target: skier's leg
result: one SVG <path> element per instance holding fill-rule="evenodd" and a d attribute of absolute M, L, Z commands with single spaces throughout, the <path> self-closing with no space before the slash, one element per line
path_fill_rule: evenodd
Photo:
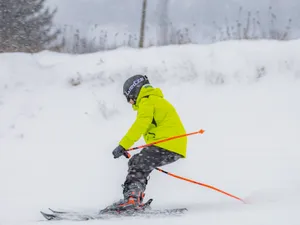
<path fill-rule="evenodd" d="M 125 181 L 123 185 L 123 191 L 124 199 L 121 200 L 109 206 L 105 209 L 101 211 L 101 213 L 115 211 L 122 211 L 127 210 L 138 209 L 142 204 L 147 183 L 148 183 L 148 177 L 153 170 L 157 167 L 172 163 L 183 157 L 179 155 L 156 146 L 151 146 L 143 149 L 140 153 L 136 154 L 129 160 L 128 165 L 128 173 Z"/>
<path fill-rule="evenodd" d="M 174 162 L 183 157 L 179 155 L 156 146 L 151 146 L 146 148 L 145 148 L 139 153 L 135 155 L 129 160 L 128 165 L 128 174 L 125 182 L 123 186 L 124 187 L 123 191 L 124 199 L 129 199 L 127 198 L 132 197 L 136 199 L 140 202 L 142 202 L 144 194 L 148 181 L 147 179 L 151 172 L 157 167 L 169 164 Z"/>

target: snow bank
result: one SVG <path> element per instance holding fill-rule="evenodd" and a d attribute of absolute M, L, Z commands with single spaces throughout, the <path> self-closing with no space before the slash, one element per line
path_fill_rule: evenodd
<path fill-rule="evenodd" d="M 154 220 L 158 224 L 169 222 L 180 224 L 194 224 L 201 221 L 206 224 L 266 224 L 277 225 L 287 221 L 291 224 L 299 224 L 298 213 L 300 196 L 298 192 L 300 185 L 299 170 L 300 150 L 300 107 L 299 103 L 300 89 L 300 40 L 286 42 L 266 41 L 255 41 L 227 42 L 210 45 L 173 46 L 140 50 L 126 49 L 77 56 L 45 52 L 37 54 L 0 54 L 0 219 L 0 224 L 32 224 L 41 219 L 39 211 L 49 208 L 89 209 L 96 210 L 107 205 L 121 197 L 121 185 L 126 175 L 127 159 L 113 160 L 111 152 L 136 117 L 122 95 L 122 84 L 128 76 L 138 73 L 147 74 L 154 86 L 161 87 L 165 95 L 176 107 L 182 118 L 188 132 L 206 128 L 205 136 L 189 137 L 188 158 L 173 165 L 165 166 L 166 170 L 215 186 L 252 202 L 246 206 L 220 193 L 175 179 L 154 171 L 149 182 L 146 195 L 155 199 L 153 207 L 184 206 L 190 208 L 190 214 L 178 219 Z M 137 220 L 145 224 L 153 224 L 153 220 Z M 116 220 L 110 223 L 125 223 Z M 133 223 L 129 218 L 124 222 Z M 17 218 L 14 211 L 20 212 Z M 143 143 L 141 139 L 136 145 Z"/>
<path fill-rule="evenodd" d="M 143 50 L 129 49 L 122 49 L 106 52 L 74 56 L 47 52 L 32 55 L 28 54 L 0 54 L 0 61 L 2 70 L 1 83 L 7 83 L 11 78 L 16 76 L 20 79 L 28 80 L 32 76 L 37 76 L 44 81 L 46 77 L 41 74 L 47 74 L 52 77 L 75 78 L 79 75 L 83 81 L 96 83 L 104 85 L 116 82 L 121 84 L 127 76 L 138 73 L 144 73 L 149 75 L 153 82 L 172 82 L 176 84 L 183 82 L 197 81 L 201 84 L 246 83 L 256 82 L 259 78 L 270 77 L 274 78 L 283 77 L 286 79 L 294 79 L 300 77 L 300 40 L 286 42 L 270 41 L 232 41 L 209 45 L 187 45 L 181 46 L 155 47 Z M 19 74 L 25 74 L 21 78 Z M 38 74 L 33 72 L 38 70 Z M 50 82 L 47 79 L 45 83 Z"/>

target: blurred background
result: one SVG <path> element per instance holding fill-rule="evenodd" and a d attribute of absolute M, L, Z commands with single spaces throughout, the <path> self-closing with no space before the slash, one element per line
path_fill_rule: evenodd
<path fill-rule="evenodd" d="M 204 44 L 227 40 L 246 39 L 264 39 L 287 40 L 299 38 L 300 34 L 300 1 L 296 0 L 186 0 L 67 0 L 33 0 L 31 5 L 21 0 L 1 0 L 0 10 L 2 11 L 2 24 L 9 26 L 14 26 L 12 22 L 5 21 L 3 14 L 5 7 L 14 9 L 24 7 L 18 11 L 23 12 L 30 6 L 35 17 L 39 14 L 42 21 L 44 13 L 48 10 L 49 16 L 47 25 L 51 25 L 51 34 L 58 32 L 51 40 L 39 47 L 29 50 L 34 52 L 42 49 L 46 46 L 52 50 L 60 52 L 78 54 L 114 49 L 120 47 L 145 47 L 175 44 Z M 9 18 L 19 17 L 23 22 L 16 30 L 21 30 L 20 26 L 34 27 L 38 25 L 27 19 L 22 19 L 18 13 L 13 14 L 11 9 Z M 1 47 L 1 51 L 17 51 L 9 47 Z M 21 36 L 29 36 L 35 32 L 24 31 Z M 36 42 L 36 38 L 28 37 L 32 42 Z M 11 6 L 18 2 L 22 2 L 16 7 Z M 18 50 L 29 51 L 19 47 Z M 39 4 L 43 7 L 33 7 Z M 2 25 L 1 31 L 5 30 Z M 2 34 L 1 40 L 5 39 Z M 20 36 L 19 34 L 9 36 Z M 144 21 L 142 16 L 144 11 Z M 27 15 L 27 18 L 33 15 Z"/>

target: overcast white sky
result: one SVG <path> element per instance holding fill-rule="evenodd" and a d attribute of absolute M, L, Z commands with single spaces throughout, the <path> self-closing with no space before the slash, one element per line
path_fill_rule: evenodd
<path fill-rule="evenodd" d="M 268 5 L 272 5 L 277 16 L 283 25 L 289 18 L 293 18 L 293 27 L 300 29 L 300 0 L 169 0 L 169 11 L 171 20 L 175 25 L 196 23 L 198 27 L 212 26 L 212 21 L 216 21 L 220 24 L 224 23 L 224 18 L 228 17 L 230 21 L 235 21 L 238 16 L 238 10 L 241 5 L 246 10 L 260 10 L 262 19 L 267 20 Z M 93 24 L 97 24 L 104 27 L 108 27 L 115 30 L 126 29 L 130 31 L 137 31 L 139 28 L 139 23 L 141 11 L 142 0 L 48 0 L 48 4 L 58 8 L 58 12 L 55 18 L 55 22 L 61 24 L 75 25 L 80 28 L 84 28 Z M 157 24 L 158 11 L 157 6 L 161 0 L 148 0 L 148 9 L 147 13 L 148 24 L 154 26 Z"/>

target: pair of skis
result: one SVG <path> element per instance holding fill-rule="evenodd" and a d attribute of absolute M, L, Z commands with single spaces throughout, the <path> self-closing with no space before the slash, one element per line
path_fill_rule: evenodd
<path fill-rule="evenodd" d="M 115 212 L 111 211 L 106 212 L 105 210 L 95 213 L 84 213 L 80 212 L 62 211 L 51 210 L 49 207 L 50 213 L 41 212 L 45 219 L 50 220 L 69 220 L 76 221 L 97 220 L 114 218 L 123 217 L 134 217 L 138 216 L 140 217 L 163 216 L 175 216 L 182 215 L 186 210 L 187 212 L 187 208 L 182 208 L 160 209 L 152 209 L 151 210 L 150 205 L 153 200 L 154 199 L 149 199 L 143 206 L 143 207 L 138 210 L 131 210 L 118 212 L 114 211 Z"/>

